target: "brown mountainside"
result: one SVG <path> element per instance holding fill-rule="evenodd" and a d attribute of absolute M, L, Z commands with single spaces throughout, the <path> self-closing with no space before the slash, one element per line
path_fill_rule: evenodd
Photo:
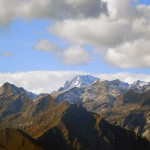
<path fill-rule="evenodd" d="M 17 130 L 15 129 L 7 128 L 0 131 L 0 150 L 44 150 L 38 143 L 38 142 L 28 135 L 22 131 L 17 129 Z"/>
<path fill-rule="evenodd" d="M 31 124 L 22 128 L 27 133 L 38 141 L 45 150 L 49 150 L 51 148 L 57 150 L 61 149 L 64 150 L 94 150 L 92 149 L 99 150 L 99 149 L 106 150 L 128 150 L 132 149 L 137 150 L 149 150 L 149 142 L 134 134 L 133 132 L 122 129 L 109 124 L 103 119 L 96 114 L 89 112 L 84 108 L 80 105 L 70 105 L 66 101 L 56 106 L 54 106 L 49 109 L 37 114 L 33 119 Z"/>

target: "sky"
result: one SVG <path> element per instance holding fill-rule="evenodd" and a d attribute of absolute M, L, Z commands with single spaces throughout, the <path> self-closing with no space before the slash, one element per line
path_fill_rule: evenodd
<path fill-rule="evenodd" d="M 150 81 L 150 20 L 150 0 L 75 0 L 21 0 L 0 0 L 0 83 L 1 85 L 6 82 L 10 82 L 18 86 L 22 86 L 36 93 L 45 92 L 56 90 L 61 86 L 63 86 L 64 82 L 79 74 L 90 74 L 101 78 L 110 80 L 119 78 L 121 80 L 131 83 L 138 79 L 143 80 Z"/>

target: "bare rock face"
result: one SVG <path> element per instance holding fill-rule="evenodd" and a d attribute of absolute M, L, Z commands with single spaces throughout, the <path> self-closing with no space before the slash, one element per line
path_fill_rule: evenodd
<path fill-rule="evenodd" d="M 104 113 L 113 106 L 116 96 L 117 96 L 126 92 L 127 90 L 128 92 L 129 85 L 126 83 L 122 82 L 118 80 L 113 80 L 115 81 L 97 81 L 90 85 L 86 87 L 77 88 L 77 87 L 71 89 L 63 92 L 59 94 L 58 95 L 55 99 L 55 103 L 58 104 L 58 103 L 63 101 L 67 101 L 71 104 L 81 104 L 85 107 L 90 111 L 99 112 L 99 110 L 103 111 Z"/>
<path fill-rule="evenodd" d="M 92 101 L 94 105 L 94 103 L 112 102 L 115 96 L 124 93 L 128 88 L 128 84 L 120 81 L 119 80 L 109 81 L 98 81 L 100 80 L 96 81 L 92 84 L 88 86 L 84 87 L 79 87 L 81 88 L 76 87 L 72 88 L 69 90 L 65 91 L 57 96 L 55 102 L 58 103 L 62 101 L 69 101 L 71 104 L 76 103 L 87 103 Z"/>

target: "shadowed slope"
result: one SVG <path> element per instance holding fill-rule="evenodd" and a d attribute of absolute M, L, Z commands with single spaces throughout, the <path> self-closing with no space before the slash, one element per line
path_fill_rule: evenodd
<path fill-rule="evenodd" d="M 149 142 L 146 140 L 138 136 L 133 132 L 125 130 L 115 126 L 111 125 L 103 119 L 96 114 L 89 112 L 84 108 L 80 105 L 70 105 L 67 103 L 60 103 L 60 104 L 48 112 L 43 113 L 40 117 L 39 120 L 35 119 L 37 125 L 30 126 L 27 130 L 27 132 L 34 136 L 45 149 L 49 150 L 50 147 L 56 150 L 100 150 L 98 149 L 105 150 L 141 150 L 141 149 L 145 150 L 149 150 Z"/>

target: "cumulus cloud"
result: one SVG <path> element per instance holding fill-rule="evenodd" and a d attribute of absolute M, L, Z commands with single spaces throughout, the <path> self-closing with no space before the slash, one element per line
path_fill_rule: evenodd
<path fill-rule="evenodd" d="M 150 38 L 150 35 L 148 31 L 150 30 L 150 20 L 142 15 L 143 13 L 144 12 L 139 9 L 140 6 L 133 8 L 129 2 L 129 0 L 125 1 L 125 0 L 122 1 L 115 0 L 111 1 L 109 1 L 108 5 L 112 6 L 109 8 L 110 14 L 109 16 L 102 16 L 98 18 L 88 18 L 83 19 L 73 20 L 72 19 L 59 22 L 57 22 L 52 26 L 49 27 L 49 33 L 51 33 L 59 36 L 72 42 L 83 44 L 91 44 L 99 46 L 113 47 L 119 44 L 119 45 L 125 42 L 130 41 L 131 41 L 142 38 Z M 135 15 L 131 13 L 127 14 L 127 13 L 131 8 L 136 12 Z M 124 8 L 126 12 L 122 13 L 127 15 L 127 17 L 121 15 L 121 11 L 123 11 Z M 119 5 L 115 6 L 115 1 Z M 120 10 L 121 5 L 124 7 Z M 130 19 L 131 15 L 134 18 Z M 126 4 L 124 5 L 121 4 L 124 3 Z M 117 13 L 112 13 L 114 12 L 119 12 Z M 149 7 L 146 8 L 149 9 Z"/>
<path fill-rule="evenodd" d="M 103 18 L 96 19 L 92 19 L 72 20 L 66 20 L 62 22 L 58 22 L 53 26 L 49 28 L 49 33 L 54 34 L 58 36 L 63 37 L 61 38 L 67 40 L 70 42 L 76 44 L 86 45 L 90 44 L 98 47 L 101 46 L 114 46 L 132 38 L 133 35 L 131 35 L 132 32 L 131 25 L 128 20 L 122 19 L 114 20 L 110 20 L 110 19 L 106 17 L 101 17 Z"/>
<path fill-rule="evenodd" d="M 9 23 L 14 20 L 18 18 L 32 19 L 35 18 L 48 19 L 52 19 L 56 20 L 58 19 L 75 18 L 94 17 L 96 17 L 100 15 L 102 13 L 106 13 L 107 11 L 107 7 L 105 3 L 103 1 L 99 0 L 74 0 L 26 0 L 0 0 L 0 23 L 7 24 L 5 23 Z"/>
<path fill-rule="evenodd" d="M 150 7 L 150 5 L 141 5 L 143 4 L 137 6 L 138 11 L 140 11 L 142 17 L 149 19 Z"/>
<path fill-rule="evenodd" d="M 136 9 L 137 8 L 133 6 L 134 2 L 135 4 L 137 3 L 135 2 L 139 0 L 125 0 L 119 1 L 121 0 L 105 0 L 103 1 L 107 2 L 108 12 L 109 10 L 109 16 L 112 18 L 117 18 L 115 19 L 119 18 L 132 19 L 133 19 L 140 16 L 140 12 Z"/>
<path fill-rule="evenodd" d="M 112 65 L 114 65 L 121 68 L 139 68 L 137 67 L 144 68 L 149 68 L 150 66 L 150 42 L 147 40 L 139 40 L 132 42 L 128 42 L 113 49 L 107 49 L 109 50 L 105 53 L 104 58 L 105 60 Z"/>
<path fill-rule="evenodd" d="M 63 63 L 67 65 L 85 65 L 89 63 L 91 59 L 90 56 L 90 54 L 85 50 L 84 50 L 79 46 L 73 46 L 75 47 L 71 47 L 63 51 L 61 54 L 63 58 Z"/>
<path fill-rule="evenodd" d="M 35 44 L 35 49 L 39 51 L 56 51 L 57 49 L 56 43 L 55 45 L 53 42 L 52 42 L 45 39 L 41 39 L 41 41 L 40 39 L 36 45 Z"/>
<path fill-rule="evenodd" d="M 87 65 L 90 61 L 91 60 L 90 53 L 82 48 L 81 46 L 73 46 L 66 48 L 62 49 L 57 46 L 57 45 L 52 42 L 45 39 L 41 39 L 35 46 L 35 49 L 39 51 L 47 51 L 52 53 L 53 54 L 57 57 L 61 59 L 62 63 L 62 64 L 69 65 L 73 65 L 71 66 L 78 65 Z"/>
<path fill-rule="evenodd" d="M 71 80 L 74 77 L 78 75 L 85 75 L 90 73 L 82 72 L 75 71 L 77 72 L 67 71 L 34 71 L 32 72 L 27 72 L 9 73 L 0 73 L 0 86 L 7 82 L 14 84 L 20 87 L 24 87 L 26 90 L 31 91 L 37 93 L 50 93 L 53 91 L 57 90 L 64 85 L 64 84 L 67 80 Z M 119 79 L 125 82 L 132 83 L 138 79 L 146 81 L 150 81 L 150 75 L 144 74 L 140 74 L 122 73 L 118 73 L 114 74 L 90 74 L 92 75 L 98 77 L 103 80 L 112 80 Z"/>
<path fill-rule="evenodd" d="M 62 37 L 62 39 L 68 40 L 69 42 L 83 45 L 87 45 L 90 44 L 98 47 L 103 46 L 108 47 L 108 48 L 123 44 L 127 42 L 133 41 L 139 39 L 149 39 L 150 37 L 150 20 L 143 18 L 137 18 L 131 21 L 123 18 L 117 19 L 112 19 L 105 16 L 104 16 L 97 19 L 98 18 L 93 19 L 93 18 L 89 19 L 75 20 L 66 20 L 62 22 L 58 22 L 53 25 L 55 26 L 50 26 L 48 31 L 52 34 Z"/>
<path fill-rule="evenodd" d="M 105 15 L 95 18 L 71 19 L 59 21 L 50 26 L 48 30 L 50 34 L 54 34 L 62 38 L 62 40 L 66 40 L 70 43 L 74 44 L 79 44 L 82 46 L 87 45 L 91 45 L 95 47 L 101 51 L 104 49 L 106 50 L 101 53 L 101 59 L 105 60 L 106 63 L 119 67 L 124 68 L 149 68 L 150 64 L 148 60 L 150 56 L 149 50 L 149 46 L 148 42 L 150 39 L 150 17 L 149 19 L 150 6 L 142 5 L 137 3 L 137 5 L 133 6 L 133 0 L 105 0 L 107 3 L 108 11 L 108 15 Z M 138 59 L 138 63 L 134 60 L 139 57 L 139 55 L 142 57 Z"/>
<path fill-rule="evenodd" d="M 107 3 L 108 11 L 109 15 L 105 15 L 95 18 L 72 19 L 57 22 L 52 26 L 50 26 L 49 31 L 49 33 L 51 33 L 61 37 L 68 40 L 69 41 L 78 43 L 83 44 L 92 44 L 98 46 L 104 46 L 109 47 L 116 46 L 116 45 L 142 37 L 144 33 L 143 32 L 139 32 L 134 29 L 136 23 L 141 21 L 141 19 L 145 19 L 142 14 L 144 13 L 139 9 L 137 9 L 141 6 L 134 7 L 130 4 L 132 0 L 105 0 Z M 145 20 L 145 22 L 149 23 L 149 20 Z M 145 24 L 140 23 L 143 25 Z"/>

